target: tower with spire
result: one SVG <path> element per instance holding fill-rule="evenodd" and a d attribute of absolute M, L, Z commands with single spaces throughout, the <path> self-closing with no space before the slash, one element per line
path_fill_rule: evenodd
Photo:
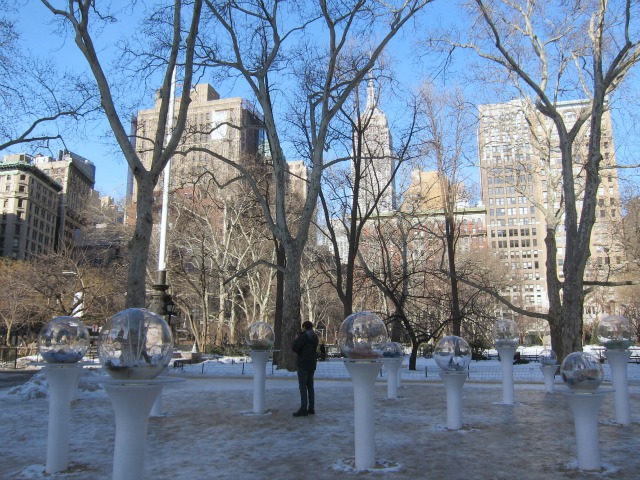
<path fill-rule="evenodd" d="M 367 80 L 367 97 L 366 106 L 356 123 L 359 127 L 353 133 L 354 153 L 354 160 L 352 164 L 352 179 L 356 178 L 356 158 L 360 157 L 360 185 L 358 203 L 359 210 L 358 215 L 362 215 L 376 205 L 377 213 L 389 212 L 395 210 L 395 182 L 393 176 L 395 168 L 395 160 L 392 154 L 392 139 L 386 115 L 382 111 L 378 105 L 379 98 L 371 74 Z"/>

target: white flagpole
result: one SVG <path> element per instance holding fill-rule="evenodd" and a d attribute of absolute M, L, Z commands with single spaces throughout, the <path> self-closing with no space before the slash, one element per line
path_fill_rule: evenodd
<path fill-rule="evenodd" d="M 170 183 L 171 157 L 165 166 L 163 174 L 163 188 L 160 233 L 160 240 L 158 260 L 158 271 L 162 272 L 166 271 L 167 234 L 168 226 L 169 193 Z M 174 67 L 172 74 L 172 78 L 170 92 L 170 102 L 168 111 L 167 128 L 167 142 L 171 135 L 173 130 L 173 122 L 175 98 L 176 80 L 176 68 Z"/>

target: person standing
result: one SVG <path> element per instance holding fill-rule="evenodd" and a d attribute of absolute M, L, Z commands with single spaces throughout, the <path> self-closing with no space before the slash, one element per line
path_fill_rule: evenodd
<path fill-rule="evenodd" d="M 315 413 L 314 374 L 316 369 L 317 361 L 317 356 L 316 351 L 318 346 L 319 340 L 313 329 L 313 324 L 309 321 L 305 321 L 302 325 L 303 330 L 293 343 L 292 349 L 297 355 L 297 371 L 301 402 L 301 408 L 292 415 L 296 417 L 316 414 Z"/>

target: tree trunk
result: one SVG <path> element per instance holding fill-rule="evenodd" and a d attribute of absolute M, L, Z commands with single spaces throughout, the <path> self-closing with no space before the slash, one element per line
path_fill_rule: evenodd
<path fill-rule="evenodd" d="M 153 199 L 153 189 L 156 183 L 152 177 L 146 175 L 136 177 L 138 189 L 136 200 L 136 211 L 137 219 L 134 232 L 128 243 L 129 261 L 126 298 L 125 304 L 126 308 L 144 308 L 146 304 L 146 275 L 141 275 L 140 272 L 146 272 L 147 263 L 153 223 L 152 203 Z"/>
<path fill-rule="evenodd" d="M 290 371 L 295 371 L 297 356 L 291 349 L 292 343 L 300 332 L 301 321 L 300 316 L 301 288 L 300 284 L 301 270 L 301 255 L 296 255 L 297 249 L 291 247 L 288 251 L 285 273 L 285 286 L 283 298 L 282 333 L 282 342 L 280 346 L 280 354 L 278 360 L 278 368 L 285 368 Z"/>
<path fill-rule="evenodd" d="M 411 351 L 409 361 L 409 370 L 416 370 L 417 359 L 417 355 L 419 346 L 418 342 L 417 342 L 412 339 Z"/>
<path fill-rule="evenodd" d="M 456 336 L 461 336 L 461 327 L 462 321 L 460 309 L 459 292 L 455 261 L 455 229 L 451 211 L 445 217 L 446 240 L 446 244 L 448 261 L 448 265 L 452 299 L 451 304 L 452 333 Z"/>
<path fill-rule="evenodd" d="M 274 332 L 275 338 L 274 349 L 278 351 L 274 353 L 273 363 L 279 366 L 280 352 L 282 349 L 283 314 L 284 292 L 284 269 L 286 266 L 286 257 L 284 249 L 281 242 L 274 240 L 276 249 L 278 269 L 276 273 L 276 292 L 274 316 Z"/>

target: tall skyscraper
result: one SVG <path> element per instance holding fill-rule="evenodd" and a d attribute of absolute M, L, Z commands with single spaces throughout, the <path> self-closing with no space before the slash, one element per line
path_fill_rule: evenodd
<path fill-rule="evenodd" d="M 554 125 L 523 100 L 479 106 L 480 121 L 478 133 L 482 197 L 487 209 L 489 246 L 513 273 L 512 287 L 502 294 L 526 308 L 545 311 L 548 306 L 546 286 L 546 269 L 547 253 L 544 241 L 549 220 L 555 217 L 560 221 L 556 230 L 558 267 L 561 281 L 566 245 L 564 233 L 564 208 L 562 195 L 561 158 L 558 138 Z M 621 210 L 611 118 L 608 110 L 603 118 L 601 186 L 598 191 L 598 212 L 591 239 L 591 260 L 586 274 L 592 278 L 610 274 L 623 265 L 624 257 L 621 229 Z M 584 182 L 584 162 L 588 139 L 588 129 L 583 128 L 574 145 L 574 181 L 576 186 L 578 209 L 582 207 L 581 188 Z M 568 128 L 573 125 L 580 111 L 589 105 L 587 101 L 568 101 L 557 104 Z"/>
<path fill-rule="evenodd" d="M 204 175 L 215 178 L 215 183 L 221 186 L 237 175 L 237 170 L 216 157 L 218 155 L 249 168 L 259 162 L 258 150 L 262 140 L 263 130 L 260 116 L 252 105 L 240 97 L 222 98 L 210 84 L 198 84 L 192 90 L 186 126 L 178 149 L 186 154 L 173 156 L 171 167 L 171 190 L 187 188 Z M 132 136 L 135 140 L 135 148 L 146 167 L 150 165 L 153 148 L 152 136 L 156 129 L 159 110 L 163 92 L 157 91 L 154 108 L 139 111 L 137 116 L 132 122 Z M 135 201 L 136 187 L 134 181 L 129 193 L 128 203 Z M 156 188 L 161 191 L 163 184 L 162 176 Z M 175 110 L 177 113 L 181 98 L 177 97 Z M 231 188 L 224 193 L 230 192 Z"/>
<path fill-rule="evenodd" d="M 393 178 L 396 163 L 392 153 L 392 139 L 386 115 L 382 111 L 378 106 L 379 99 L 375 89 L 373 79 L 369 79 L 367 89 L 367 101 L 365 110 L 360 116 L 360 124 L 364 131 L 354 131 L 354 158 L 360 150 L 360 175 L 361 181 L 360 185 L 358 206 L 361 213 L 369 211 L 377 200 L 377 212 L 387 212 L 395 210 L 395 182 Z M 356 176 L 356 165 L 352 161 L 352 179 Z"/>

